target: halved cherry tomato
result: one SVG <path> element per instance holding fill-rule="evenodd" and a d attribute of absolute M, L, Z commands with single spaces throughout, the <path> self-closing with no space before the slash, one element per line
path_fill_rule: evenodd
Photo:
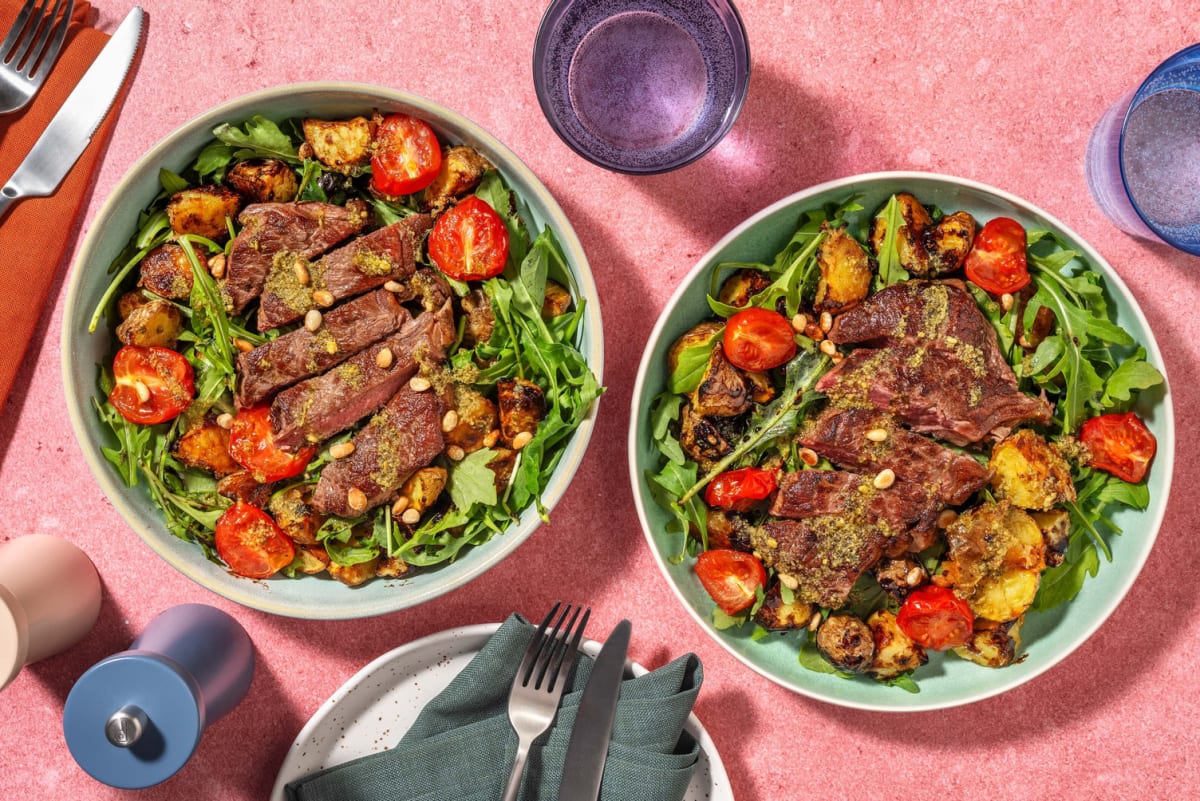
<path fill-rule="evenodd" d="M 952 590 L 934 585 L 928 585 L 912 592 L 905 600 L 898 611 L 897 622 L 901 630 L 914 641 L 925 648 L 933 650 L 943 650 L 965 644 L 973 632 L 974 616 L 967 602 L 956 595 Z"/>
<path fill-rule="evenodd" d="M 371 162 L 372 167 L 371 186 L 378 194 L 393 197 L 411 194 L 424 189 L 438 176 L 442 159 L 441 147 L 432 128 L 422 120 L 403 114 L 391 114 L 382 120 L 375 132 L 375 149 Z"/>
<path fill-rule="evenodd" d="M 972 247 L 966 258 L 964 266 L 967 278 L 981 288 L 993 295 L 1012 294 L 1027 286 L 1031 279 L 1027 268 L 1026 245 L 1027 241 L 1025 229 L 1017 221 L 1000 216 L 987 222 L 977 234 Z"/>
<path fill-rule="evenodd" d="M 433 263 L 445 274 L 459 281 L 481 280 L 495 276 L 504 270 L 509 250 L 509 233 L 503 220 L 488 202 L 472 194 L 439 216 L 428 238 L 428 252 Z"/>
<path fill-rule="evenodd" d="M 267 483 L 292 477 L 302 472 L 313 457 L 316 451 L 314 447 L 303 448 L 295 453 L 285 451 L 275 446 L 268 405 L 240 411 L 234 419 L 230 431 L 229 454 L 241 465 L 250 471 L 259 483 Z"/>
<path fill-rule="evenodd" d="M 115 384 L 109 395 L 109 402 L 129 421 L 140 424 L 157 424 L 175 418 L 189 405 L 194 395 L 194 374 L 190 363 L 180 354 L 165 347 L 125 345 L 116 353 L 113 365 Z"/>
<path fill-rule="evenodd" d="M 751 554 L 731 549 L 714 549 L 700 553 L 695 566 L 696 574 L 704 588 L 726 614 L 733 615 L 751 606 L 755 602 L 757 591 L 766 584 L 766 572 L 760 560 Z"/>
<path fill-rule="evenodd" d="M 232 572 L 245 577 L 261 579 L 269 577 L 293 561 L 295 554 L 295 545 L 265 512 L 245 502 L 238 501 L 218 519 L 215 532 L 215 544 L 218 554 Z"/>
<path fill-rule="evenodd" d="M 751 307 L 738 312 L 727 320 L 723 341 L 724 354 L 733 365 L 744 370 L 759 372 L 780 366 L 790 360 L 796 353 L 795 333 L 789 320 L 777 312 L 759 307 Z"/>
<path fill-rule="evenodd" d="M 768 498 L 777 488 L 776 471 L 750 467 L 721 472 L 706 486 L 705 499 L 709 506 L 740 512 L 748 511 L 758 502 Z"/>
<path fill-rule="evenodd" d="M 1136 483 L 1142 481 L 1156 452 L 1156 439 L 1137 415 L 1131 412 L 1102 415 L 1086 421 L 1080 429 L 1080 440 L 1091 452 L 1091 466 L 1105 471 L 1127 482 Z"/>

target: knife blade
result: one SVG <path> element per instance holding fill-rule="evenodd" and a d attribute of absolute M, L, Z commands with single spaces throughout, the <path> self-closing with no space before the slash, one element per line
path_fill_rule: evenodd
<path fill-rule="evenodd" d="M 581 698 L 565 757 L 558 801 L 597 801 L 616 710 L 630 637 L 631 623 L 623 619 L 613 630 L 599 652 Z"/>
<path fill-rule="evenodd" d="M 0 219 L 15 201 L 22 198 L 48 196 L 56 190 L 86 148 L 117 97 L 136 55 L 142 35 L 144 11 L 136 5 L 127 15 L 70 94 L 16 171 L 0 191 Z"/>

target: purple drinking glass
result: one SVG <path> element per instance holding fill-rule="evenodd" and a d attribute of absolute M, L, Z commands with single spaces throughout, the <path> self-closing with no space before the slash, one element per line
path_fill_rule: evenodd
<path fill-rule="evenodd" d="M 713 148 L 731 128 L 746 98 L 750 72 L 749 49 L 745 29 L 734 5 L 726 0 L 553 0 L 545 12 L 535 42 L 533 65 L 535 89 L 545 116 L 562 140 L 584 158 L 607 169 L 630 174 L 661 173 L 689 164 Z"/>

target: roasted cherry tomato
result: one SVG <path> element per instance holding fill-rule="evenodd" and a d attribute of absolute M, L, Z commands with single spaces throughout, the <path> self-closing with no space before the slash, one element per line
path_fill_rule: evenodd
<path fill-rule="evenodd" d="M 229 452 L 233 459 L 251 472 L 256 480 L 263 484 L 296 476 L 302 472 L 314 456 L 316 449 L 312 447 L 304 448 L 293 454 L 275 446 L 268 407 L 262 406 L 240 411 L 234 419 L 230 432 Z"/>
<path fill-rule="evenodd" d="M 766 585 L 766 572 L 760 560 L 751 554 L 731 549 L 713 549 L 700 554 L 696 561 L 695 571 L 701 583 L 709 594 L 726 614 L 733 615 L 749 607 L 755 602 L 758 590 Z"/>
<path fill-rule="evenodd" d="M 218 519 L 215 532 L 215 544 L 218 554 L 232 572 L 242 576 L 259 579 L 269 577 L 293 561 L 295 554 L 295 545 L 265 512 L 245 502 L 238 501 Z"/>
<path fill-rule="evenodd" d="M 746 371 L 759 372 L 780 366 L 790 360 L 796 352 L 795 333 L 789 320 L 777 312 L 757 307 L 751 307 L 738 312 L 727 320 L 723 341 L 724 354 L 733 365 Z"/>
<path fill-rule="evenodd" d="M 428 238 L 428 252 L 433 263 L 445 274 L 459 281 L 481 280 L 498 275 L 504 270 L 509 250 L 509 237 L 507 228 L 502 218 L 488 203 L 472 194 L 439 216 Z"/>
<path fill-rule="evenodd" d="M 190 363 L 181 354 L 163 347 L 126 345 L 119 350 L 114 358 L 113 369 L 115 384 L 109 395 L 109 402 L 129 421 L 140 424 L 157 424 L 175 418 L 189 405 L 194 395 L 194 374 Z"/>
<path fill-rule="evenodd" d="M 973 633 L 974 617 L 968 604 L 949 589 L 932 585 L 928 585 L 914 591 L 906 598 L 897 615 L 897 622 L 902 631 L 915 642 L 927 649 L 942 650 L 965 644 Z"/>
<path fill-rule="evenodd" d="M 748 511 L 758 502 L 768 498 L 777 488 L 776 471 L 750 467 L 721 472 L 706 486 L 705 499 L 709 506 L 739 512 Z"/>
<path fill-rule="evenodd" d="M 1156 452 L 1156 439 L 1137 415 L 1128 412 L 1103 415 L 1086 421 L 1080 431 L 1080 440 L 1090 450 L 1092 466 L 1105 471 L 1127 482 L 1136 483 L 1142 481 Z"/>
<path fill-rule="evenodd" d="M 1026 232 L 1018 222 L 1009 218 L 999 217 L 988 221 L 977 234 L 972 247 L 965 260 L 964 268 L 968 279 L 989 293 L 996 295 L 1015 293 L 1028 285 L 1031 279 L 1027 268 L 1026 245 Z"/>
<path fill-rule="evenodd" d="M 378 194 L 394 197 L 410 194 L 424 189 L 438 176 L 442 159 L 441 147 L 432 128 L 422 120 L 402 114 L 392 114 L 382 119 L 375 133 L 375 149 L 371 162 L 372 167 L 371 186 Z"/>

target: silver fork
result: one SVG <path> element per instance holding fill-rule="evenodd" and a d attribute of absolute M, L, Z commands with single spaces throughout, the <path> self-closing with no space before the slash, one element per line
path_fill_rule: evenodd
<path fill-rule="evenodd" d="M 49 8 L 51 0 L 26 0 L 6 38 L 0 45 L 0 114 L 16 111 L 28 104 L 40 87 L 57 59 L 62 46 L 73 9 L 74 0 L 54 0 L 53 7 Z"/>
<path fill-rule="evenodd" d="M 578 647 L 591 610 L 569 604 L 562 608 L 562 602 L 556 602 L 540 626 L 526 651 L 513 682 L 509 698 L 508 712 L 511 724 L 518 735 L 518 749 L 502 801 L 515 801 L 520 788 L 524 769 L 531 746 L 551 725 L 563 694 L 566 681 L 578 653 Z M 557 614 L 552 630 L 547 631 Z M 571 619 L 563 626 L 569 615 Z"/>

